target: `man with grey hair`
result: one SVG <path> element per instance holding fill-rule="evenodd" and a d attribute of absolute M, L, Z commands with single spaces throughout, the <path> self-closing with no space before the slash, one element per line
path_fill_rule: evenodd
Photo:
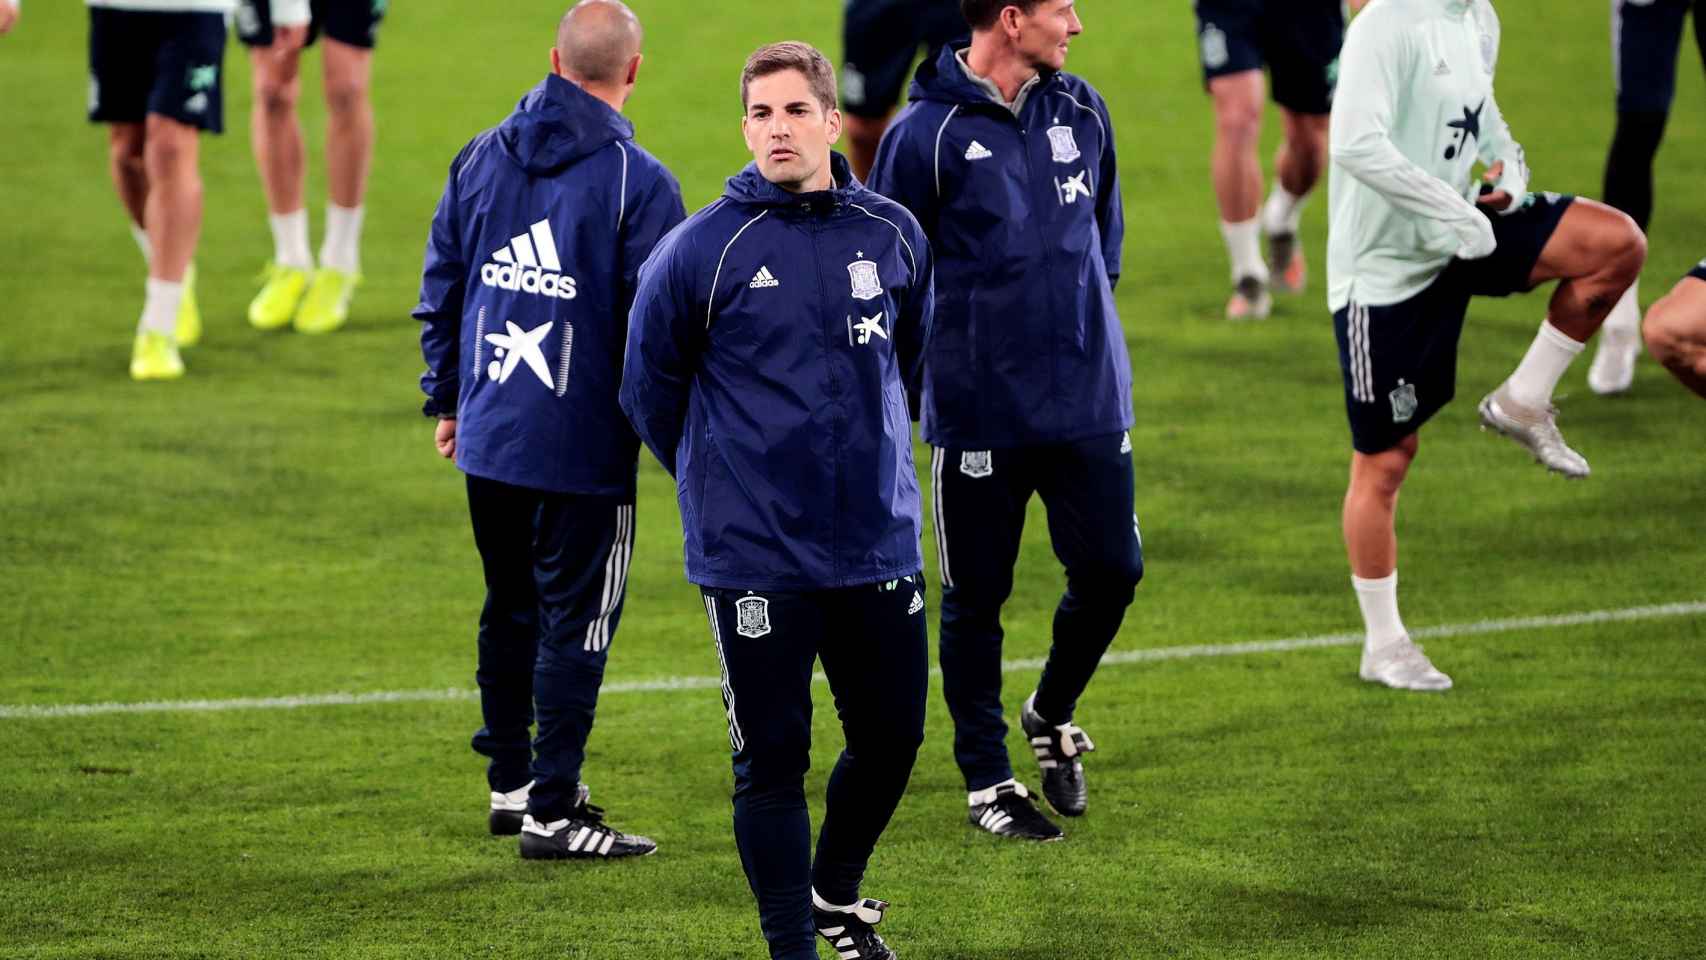
<path fill-rule="evenodd" d="M 660 162 L 633 142 L 634 127 L 619 113 L 634 87 L 642 57 L 640 24 L 618 0 L 584 0 L 564 16 L 549 56 L 551 72 L 500 126 L 476 136 L 455 159 L 428 241 L 418 317 L 423 323 L 425 413 L 437 418 L 436 447 L 467 474 L 468 503 L 488 593 L 477 633 L 483 728 L 473 737 L 473 750 L 489 758 L 490 831 L 520 837 L 520 856 L 532 859 L 610 858 L 650 854 L 656 844 L 607 826 L 579 779 L 608 652 L 620 619 L 633 543 L 638 441 L 617 403 L 628 315 L 640 267 L 659 240 L 685 216 L 678 183 Z"/>

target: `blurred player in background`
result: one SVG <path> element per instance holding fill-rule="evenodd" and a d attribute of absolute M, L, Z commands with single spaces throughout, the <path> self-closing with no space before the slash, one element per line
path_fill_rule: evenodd
<path fill-rule="evenodd" d="M 1574 477 L 1588 476 L 1588 462 L 1564 443 L 1550 402 L 1557 383 L 1642 265 L 1645 239 L 1629 217 L 1603 204 L 1552 194 L 1529 194 L 1529 170 L 1493 95 L 1501 26 L 1488 0 L 1376 0 L 1349 26 L 1340 88 L 1331 123 L 1329 287 L 1354 449 L 1342 520 L 1354 587 L 1366 624 L 1362 679 L 1405 690 L 1446 690 L 1452 683 L 1410 639 L 1398 613 L 1394 519 L 1398 493 L 1418 450 L 1417 431 L 1455 395 L 1458 339 L 1472 296 L 1507 296 L 1558 279 L 1545 322 L 1515 372 L 1479 405 L 1483 425 L 1513 439 L 1549 469 Z M 1486 189 L 1473 194 L 1476 162 L 1487 164 Z"/>
<path fill-rule="evenodd" d="M 239 39 L 248 47 L 255 80 L 250 139 L 266 198 L 275 256 L 266 268 L 263 287 L 250 304 L 248 318 L 256 329 L 274 330 L 290 324 L 303 333 L 326 333 L 341 327 L 347 318 L 350 300 L 360 280 L 360 244 L 364 198 L 374 144 L 374 117 L 370 98 L 372 49 L 389 0 L 240 0 L 235 19 Z M 324 238 L 317 267 L 309 251 L 309 221 L 305 200 L 306 154 L 298 112 L 300 56 L 321 34 L 327 116 L 326 157 L 329 194 Z"/>
<path fill-rule="evenodd" d="M 1645 341 L 1653 356 L 1686 386 L 1700 396 L 1706 397 L 1706 260 L 1702 260 L 1668 295 L 1654 304 L 1647 315 L 1644 327 Z"/>
<path fill-rule="evenodd" d="M 1644 232 L 1650 222 L 1653 204 L 1653 161 L 1661 143 L 1675 92 L 1679 50 L 1692 0 L 1612 0 L 1612 48 L 1616 85 L 1617 123 L 1604 174 L 1604 201 L 1630 215 Z M 1587 377 L 1591 389 L 1600 394 L 1624 393 L 1632 384 L 1642 339 L 1638 284 L 1631 285 L 1606 321 Z M 1694 13 L 1694 40 L 1706 64 L 1706 23 L 1697 7 Z"/>
<path fill-rule="evenodd" d="M 0 36 L 6 36 L 14 27 L 20 18 L 21 0 L 0 0 Z"/>
<path fill-rule="evenodd" d="M 1306 265 L 1298 231 L 1304 204 L 1318 182 L 1327 162 L 1328 119 L 1338 78 L 1338 59 L 1345 28 L 1346 7 L 1361 9 L 1366 0 L 1216 0 L 1197 0 L 1198 39 L 1205 84 L 1214 104 L 1216 133 L 1212 156 L 1212 177 L 1221 218 L 1221 231 L 1230 260 L 1233 292 L 1225 310 L 1228 319 L 1260 319 L 1270 314 L 1272 290 L 1296 294 L 1306 287 Z M 1265 66 L 1272 77 L 1273 98 L 1280 108 L 1285 128 L 1275 161 L 1275 181 L 1264 205 L 1262 201 L 1263 175 L 1258 151 L 1266 94 Z M 1266 237 L 1266 262 L 1261 246 Z"/>
<path fill-rule="evenodd" d="M 1113 297 L 1125 232 L 1115 147 L 1106 103 L 1085 80 L 1063 72 L 1069 44 L 1083 29 L 1072 0 L 966 0 L 961 5 L 973 32 L 969 47 L 950 47 L 918 70 L 908 105 L 883 139 L 871 187 L 907 206 L 923 225 L 937 254 L 937 310 L 925 364 L 923 435 L 934 449 L 935 522 L 943 587 L 940 652 L 944 694 L 955 724 L 955 755 L 967 786 L 970 823 L 999 836 L 1038 841 L 1059 840 L 1063 831 L 1039 811 L 1011 767 L 1002 697 L 1002 608 L 1011 592 L 1028 501 L 1038 494 L 1047 508 L 1050 538 L 1068 581 L 1053 621 L 1053 645 L 1034 693 L 1024 700 L 1018 715 L 1041 771 L 1044 797 L 1061 816 L 1082 815 L 1088 800 L 1082 758 L 1094 745 L 1073 721 L 1076 706 L 1122 622 L 1144 568 L 1134 504 L 1130 360 Z"/>
<path fill-rule="evenodd" d="M 420 305 L 428 414 L 439 418 L 435 444 L 465 472 L 474 537 L 484 565 L 487 598 L 480 618 L 478 680 L 484 724 L 471 745 L 489 759 L 490 829 L 495 834 L 520 834 L 520 855 L 530 859 L 613 858 L 649 854 L 656 844 L 609 827 L 579 778 L 609 649 L 620 621 L 633 546 L 638 440 L 616 403 L 628 318 L 639 267 L 662 236 L 685 217 L 677 181 L 659 162 L 633 142 L 633 127 L 620 113 L 639 75 L 642 35 L 638 19 L 618 0 L 584 0 L 561 19 L 549 74 L 501 125 L 474 138 L 456 158 L 428 242 Z"/>
<path fill-rule="evenodd" d="M 132 233 L 148 264 L 145 299 L 134 342 L 130 373 L 137 380 L 177 379 L 185 372 L 179 348 L 194 345 L 201 337 L 201 322 L 195 303 L 193 257 L 202 227 L 203 201 L 199 162 L 199 132 L 223 132 L 222 70 L 229 0 L 90 0 L 90 87 L 88 113 L 90 121 L 109 125 L 109 171 L 132 223 Z"/>
<path fill-rule="evenodd" d="M 742 71 L 743 135 L 756 161 L 728 181 L 724 195 L 666 238 L 643 271 L 630 325 L 621 404 L 647 445 L 678 483 L 688 579 L 700 586 L 719 661 L 734 775 L 734 834 L 772 959 L 815 960 L 818 934 L 845 960 L 894 960 L 875 928 L 889 904 L 859 894 L 869 861 L 905 790 L 923 735 L 928 679 L 927 620 L 920 548 L 922 506 L 912 454 L 910 406 L 916 404 L 921 357 L 933 309 L 930 252 L 919 226 L 905 210 L 861 186 L 831 145 L 841 133 L 834 68 L 815 48 L 791 41 L 762 47 Z M 810 763 L 813 665 L 821 658 L 847 745 L 830 773 L 815 859 L 804 785 Z"/>
<path fill-rule="evenodd" d="M 923 47 L 927 61 L 934 58 L 943 45 L 967 35 L 957 0 L 845 0 L 843 30 L 844 52 L 841 93 L 850 161 L 856 178 L 867 179 L 882 136 L 907 80 L 914 60 Z"/>

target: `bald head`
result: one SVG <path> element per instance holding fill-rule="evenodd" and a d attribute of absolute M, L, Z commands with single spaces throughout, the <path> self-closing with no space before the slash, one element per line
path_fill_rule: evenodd
<path fill-rule="evenodd" d="M 584 86 L 612 88 L 627 86 L 633 82 L 632 73 L 641 50 L 643 34 L 638 17 L 620 0 L 583 0 L 567 11 L 560 22 L 555 47 L 561 71 L 570 79 Z"/>

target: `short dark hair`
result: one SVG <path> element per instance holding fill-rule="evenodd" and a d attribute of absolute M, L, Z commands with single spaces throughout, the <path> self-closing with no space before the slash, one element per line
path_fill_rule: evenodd
<path fill-rule="evenodd" d="M 974 30 L 986 30 L 994 26 L 1004 8 L 1010 6 L 1018 7 L 1023 13 L 1030 14 L 1042 0 L 960 0 L 960 8 L 963 16 L 970 27 Z"/>
<path fill-rule="evenodd" d="M 788 70 L 796 70 L 805 76 L 812 92 L 826 114 L 837 107 L 838 99 L 835 70 L 829 61 L 820 51 L 808 44 L 796 41 L 785 41 L 760 47 L 748 59 L 742 71 L 740 89 L 743 113 L 748 106 L 748 88 L 752 80 Z"/>

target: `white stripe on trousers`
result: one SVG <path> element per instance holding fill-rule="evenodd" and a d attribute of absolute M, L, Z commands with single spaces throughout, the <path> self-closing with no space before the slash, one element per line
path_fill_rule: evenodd
<path fill-rule="evenodd" d="M 1369 308 L 1352 303 L 1349 308 L 1347 318 L 1348 348 L 1351 364 L 1352 394 L 1354 400 L 1365 403 L 1375 402 L 1372 375 L 1372 362 L 1369 337 Z"/>
<path fill-rule="evenodd" d="M 608 648 L 611 639 L 609 623 L 623 597 L 634 544 L 634 505 L 618 505 L 617 510 L 617 521 L 615 533 L 607 560 L 599 613 L 588 625 L 583 646 L 587 652 L 597 652 Z"/>
<path fill-rule="evenodd" d="M 944 589 L 953 587 L 944 519 L 942 486 L 943 466 L 946 456 L 945 448 L 934 448 L 932 467 L 932 482 L 935 530 L 937 542 L 941 582 Z"/>
<path fill-rule="evenodd" d="M 736 713 L 735 698 L 724 652 L 719 620 L 714 598 L 704 595 L 703 600 L 706 608 L 720 670 L 721 691 L 725 704 L 731 749 L 737 753 L 744 748 L 744 735 L 740 728 Z"/>

